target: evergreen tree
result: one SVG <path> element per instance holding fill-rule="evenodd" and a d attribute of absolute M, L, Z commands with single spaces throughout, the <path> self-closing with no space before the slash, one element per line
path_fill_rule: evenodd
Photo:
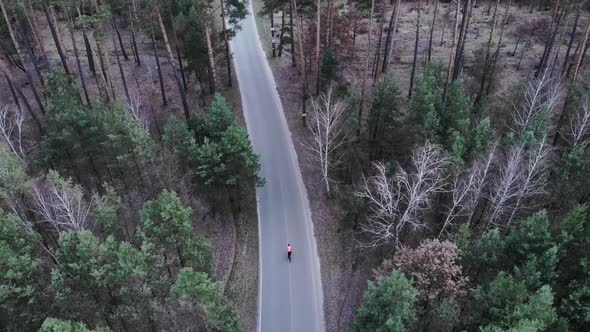
<path fill-rule="evenodd" d="M 354 331 L 387 331 L 396 332 L 411 331 L 416 323 L 416 312 L 415 305 L 417 298 L 417 292 L 412 286 L 410 281 L 405 277 L 403 273 L 394 272 L 389 276 L 383 276 L 378 278 L 376 282 L 369 282 L 368 287 L 363 296 L 364 302 L 357 311 L 356 319 L 354 327 Z"/>
<path fill-rule="evenodd" d="M 35 242 L 35 236 L 32 231 L 20 223 L 15 215 L 9 214 L 0 208 L 0 263 L 0 310 L 0 325 L 9 330 L 32 330 L 39 326 L 45 314 L 50 308 L 46 304 L 45 290 L 42 285 L 41 270 L 41 263 Z"/>

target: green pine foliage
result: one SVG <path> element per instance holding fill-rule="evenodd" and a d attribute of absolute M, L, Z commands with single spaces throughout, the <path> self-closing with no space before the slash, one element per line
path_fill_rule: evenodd
<path fill-rule="evenodd" d="M 411 331 L 417 320 L 416 310 L 415 306 L 417 299 L 417 291 L 411 286 L 411 281 L 406 278 L 403 273 L 394 272 L 389 276 L 381 277 L 375 282 L 369 282 L 368 288 L 363 297 L 364 301 L 357 311 L 354 331 L 370 331 L 383 332 L 387 331 L 396 332 Z"/>
<path fill-rule="evenodd" d="M 205 117 L 197 118 L 191 122 L 191 129 L 185 127 L 179 119 L 173 116 L 168 121 L 164 129 L 163 142 L 183 160 L 189 164 L 193 171 L 205 184 L 215 186 L 225 186 L 239 190 L 240 185 L 251 183 L 262 186 L 263 180 L 258 175 L 260 169 L 259 158 L 254 152 L 246 130 L 237 124 L 228 105 L 223 97 L 217 94 L 211 106 L 209 114 Z"/>

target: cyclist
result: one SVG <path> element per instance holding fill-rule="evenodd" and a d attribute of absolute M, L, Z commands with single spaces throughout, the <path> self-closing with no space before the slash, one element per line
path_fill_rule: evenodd
<path fill-rule="evenodd" d="M 292 250 L 292 248 L 290 244 L 288 244 L 287 247 L 287 253 L 289 262 L 291 262 Z"/>

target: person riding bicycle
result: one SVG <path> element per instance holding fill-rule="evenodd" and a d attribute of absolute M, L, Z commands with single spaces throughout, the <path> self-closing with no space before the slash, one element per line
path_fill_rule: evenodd
<path fill-rule="evenodd" d="M 291 262 L 292 250 L 292 248 L 290 244 L 288 244 L 287 249 L 287 253 L 289 262 Z"/>

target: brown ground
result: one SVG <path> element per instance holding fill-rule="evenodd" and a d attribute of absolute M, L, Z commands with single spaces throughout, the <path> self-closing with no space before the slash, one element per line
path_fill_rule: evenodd
<path fill-rule="evenodd" d="M 301 125 L 301 76 L 292 64 L 289 45 L 285 45 L 284 55 L 280 58 L 271 58 L 270 16 L 257 17 L 258 30 L 267 53 L 298 155 L 303 178 L 308 192 L 319 250 L 324 296 L 324 307 L 327 331 L 339 331 L 349 329 L 354 318 L 354 311 L 360 302 L 372 269 L 378 264 L 383 253 L 355 248 L 354 235 L 349 226 L 344 225 L 343 216 L 337 200 L 327 198 L 317 166 L 304 149 L 301 143 L 310 132 Z M 528 9 L 512 5 L 500 52 L 497 91 L 491 105 L 502 105 L 511 92 L 511 86 L 532 76 L 543 51 L 544 44 L 540 36 L 523 35 L 515 56 L 511 56 L 518 37 L 517 29 L 521 26 L 538 27 L 532 31 L 538 35 L 543 27 L 547 28 L 550 17 L 550 11 L 529 13 Z M 413 55 L 417 13 L 417 3 L 402 2 L 397 31 L 394 42 L 393 61 L 390 67 L 402 91 L 402 96 L 407 95 Z M 464 80 L 467 91 L 473 94 L 476 84 L 472 76 L 478 63 L 475 52 L 487 44 L 493 15 L 487 15 L 488 2 L 477 2 L 481 4 L 475 8 L 468 33 L 465 53 Z M 368 11 L 359 23 L 354 51 L 337 48 L 336 52 L 339 63 L 339 74 L 344 81 L 349 83 L 355 80 L 362 81 L 367 45 Z M 450 54 L 455 5 L 440 3 L 433 39 L 432 61 L 441 63 L 446 68 Z M 434 7 L 433 2 L 422 11 L 417 76 L 427 59 L 428 42 Z M 563 37 L 558 32 L 555 45 L 560 51 L 555 72 L 560 71 L 574 17 L 570 15 L 569 27 Z M 315 33 L 310 25 L 315 24 L 315 16 L 306 23 L 306 53 L 314 51 Z M 351 19 L 334 24 L 351 38 L 353 26 Z M 378 35 L 378 27 L 375 22 L 371 44 L 371 69 Z M 577 31 L 579 40 L 588 19 L 588 13 L 582 13 Z M 525 51 L 520 70 L 517 66 L 524 39 L 532 42 Z M 451 10 L 441 46 L 442 26 L 449 8 Z M 392 9 L 387 0 L 387 6 L 385 14 L 384 27 L 386 27 Z M 505 6 L 498 10 L 498 22 L 504 21 Z M 311 92 L 316 87 L 313 73 L 308 80 Z M 254 9 L 257 13 L 262 5 L 260 0 L 253 0 Z M 275 25 L 280 25 L 281 15 L 279 10 L 275 15 Z M 342 4 L 338 10 L 342 14 L 351 7 Z M 494 42 L 497 41 L 500 23 L 496 24 Z M 373 83 L 369 79 L 367 96 Z M 286 24 L 290 23 L 286 9 Z M 376 11 L 376 23 L 380 12 Z M 576 42 L 571 50 L 573 55 Z"/>

